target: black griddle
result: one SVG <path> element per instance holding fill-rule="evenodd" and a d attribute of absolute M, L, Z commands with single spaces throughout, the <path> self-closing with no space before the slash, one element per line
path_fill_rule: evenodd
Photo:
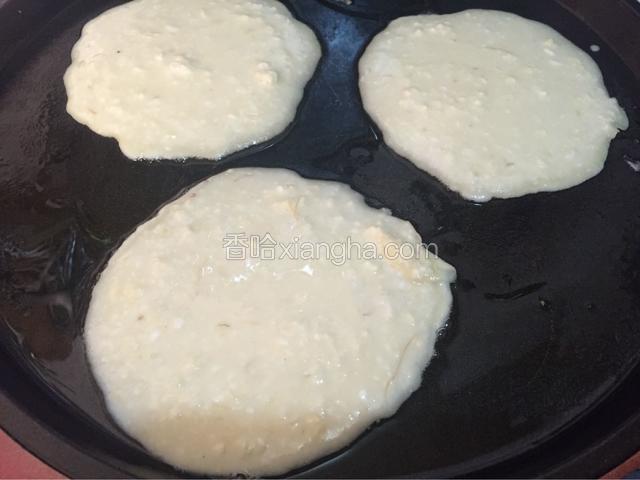
<path fill-rule="evenodd" d="M 373 426 L 349 447 L 291 474 L 303 477 L 471 477 L 599 476 L 640 449 L 640 99 L 640 5 L 633 0 L 352 0 L 292 0 L 287 4 L 297 17 L 313 27 L 323 46 L 323 57 L 292 125 L 279 137 L 215 162 L 192 159 L 182 162 L 131 162 L 124 157 L 113 139 L 99 137 L 65 113 L 66 95 L 61 77 L 70 62 L 69 52 L 85 22 L 121 1 L 3 0 L 0 9 L 0 425 L 28 449 L 65 474 L 75 477 L 183 477 L 187 475 L 151 457 L 111 421 L 87 364 L 81 330 L 92 286 L 111 252 L 142 222 L 190 186 L 225 169 L 251 166 L 286 167 L 306 177 L 342 181 L 363 194 L 372 206 L 389 208 L 396 216 L 410 220 L 425 241 L 437 243 L 440 256 L 459 270 L 450 324 L 437 343 L 437 355 L 424 373 L 423 384 L 393 417 Z M 357 88 L 357 60 L 371 38 L 396 16 L 424 12 L 447 13 L 469 8 L 490 8 L 509 11 L 550 25 L 593 56 L 603 72 L 609 92 L 618 99 L 630 119 L 630 128 L 613 139 L 603 173 L 569 190 L 477 204 L 466 201 L 386 147 L 379 131 L 363 110 Z"/>

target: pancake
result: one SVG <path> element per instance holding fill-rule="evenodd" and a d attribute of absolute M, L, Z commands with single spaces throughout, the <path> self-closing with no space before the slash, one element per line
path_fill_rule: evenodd
<path fill-rule="evenodd" d="M 312 75 L 321 54 L 319 43 L 310 29 L 296 20 L 280 2 L 273 0 L 181 0 L 135 0 L 105 12 L 85 25 L 81 37 L 72 50 L 72 62 L 64 77 L 68 98 L 67 110 L 75 119 L 100 135 L 115 138 L 124 154 L 130 158 L 177 159 L 192 157 L 215 159 L 276 136 L 293 120 L 306 83 Z"/>
<path fill-rule="evenodd" d="M 85 327 L 88 358 L 111 413 L 119 425 L 155 455 L 178 468 L 204 474 L 280 474 L 344 447 L 376 420 L 392 415 L 420 384 L 422 372 L 432 356 L 438 332 L 448 317 L 452 300 L 450 285 L 456 273 L 452 267 L 427 252 L 411 224 L 366 205 L 362 197 L 343 184 L 309 180 L 282 169 L 234 169 L 208 179 L 160 210 L 156 217 L 139 227 L 113 255 L 94 288 Z M 261 239 L 259 252 L 252 251 L 256 234 Z M 320 247 L 309 254 L 306 244 Z"/>
<path fill-rule="evenodd" d="M 599 173 L 604 165 L 610 140 L 629 124 L 627 118 L 615 99 L 609 97 L 596 63 L 584 52 L 548 26 L 509 13 L 486 10 L 468 10 L 455 14 L 410 16 L 395 20 L 370 43 L 359 62 L 359 83 L 364 107 L 383 133 L 385 142 L 393 149 L 467 199 L 483 202 L 495 197 L 510 198 L 536 192 L 560 190 L 577 185 Z"/>

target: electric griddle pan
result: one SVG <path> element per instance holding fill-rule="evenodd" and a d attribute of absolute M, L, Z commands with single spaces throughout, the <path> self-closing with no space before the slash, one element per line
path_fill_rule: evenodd
<path fill-rule="evenodd" d="M 84 318 L 93 283 L 111 252 L 134 228 L 190 186 L 225 169 L 251 166 L 284 167 L 308 177 L 343 182 L 364 195 L 372 206 L 390 208 L 396 216 L 410 220 L 425 241 L 438 244 L 440 256 L 459 270 L 451 319 L 437 344 L 437 355 L 425 371 L 422 385 L 392 417 L 373 426 L 350 446 L 290 475 L 304 477 L 476 477 L 598 477 L 640 448 L 640 5 L 633 0 L 368 0 L 290 0 L 291 11 L 315 30 L 323 46 L 323 57 L 292 125 L 277 138 L 215 162 L 192 159 L 181 162 L 133 162 L 123 157 L 114 139 L 100 137 L 68 116 L 62 77 L 84 23 L 119 2 L 91 0 L 0 0 L 0 421 L 0 425 L 28 449 L 60 471 L 74 477 L 180 477 L 187 476 L 151 456 L 112 422 L 88 367 L 82 335 Z M 469 8 L 490 8 L 510 11 L 548 24 L 593 56 L 603 72 L 609 92 L 618 99 L 630 119 L 630 128 L 613 139 L 603 173 L 571 189 L 479 204 L 466 201 L 386 147 L 380 133 L 363 110 L 357 87 L 357 59 L 374 34 L 395 17 L 422 12 L 449 13 Z"/>

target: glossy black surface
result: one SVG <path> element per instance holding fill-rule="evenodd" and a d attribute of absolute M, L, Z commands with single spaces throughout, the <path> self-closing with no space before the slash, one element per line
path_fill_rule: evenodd
<path fill-rule="evenodd" d="M 62 75 L 69 63 L 69 52 L 84 22 L 118 2 L 7 1 L 0 8 L 0 385 L 0 423 L 59 469 L 74 476 L 101 477 L 182 475 L 150 457 L 111 422 L 86 364 L 82 335 L 83 319 L 95 275 L 118 242 L 160 207 L 195 182 L 230 167 L 256 166 L 287 167 L 309 177 L 343 181 L 365 195 L 372 205 L 390 208 L 397 216 L 410 220 L 425 240 L 438 244 L 440 255 L 458 269 L 454 309 L 449 326 L 437 345 L 438 354 L 424 374 L 423 385 L 392 418 L 370 429 L 352 446 L 295 474 L 314 477 L 363 476 L 539 475 L 561 472 L 589 476 L 599 475 L 639 444 L 640 423 L 601 465 L 579 460 L 593 445 L 631 424 L 640 407 L 633 397 L 640 372 L 640 171 L 639 81 L 619 57 L 625 45 L 607 45 L 577 17 L 554 1 L 447 0 L 416 2 L 356 2 L 350 6 L 331 0 L 292 0 L 289 5 L 298 17 L 316 29 L 325 53 L 293 125 L 278 138 L 215 163 L 198 160 L 184 162 L 131 162 L 122 156 L 115 141 L 97 136 L 67 116 Z M 593 56 L 602 69 L 609 89 L 625 108 L 632 126 L 613 140 L 604 172 L 584 184 L 568 190 L 476 205 L 464 200 L 386 148 L 364 112 L 357 91 L 356 60 L 369 39 L 394 16 L 421 11 L 450 12 L 470 7 L 500 8 L 548 23 L 588 52 L 591 43 L 602 46 Z"/>

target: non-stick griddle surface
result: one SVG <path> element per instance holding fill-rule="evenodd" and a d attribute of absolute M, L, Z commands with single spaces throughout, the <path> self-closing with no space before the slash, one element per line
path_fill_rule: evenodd
<path fill-rule="evenodd" d="M 0 3 L 0 330 L 0 379 L 5 405 L 17 405 L 42 424 L 31 427 L 0 410 L 0 424 L 10 427 L 20 439 L 63 471 L 76 476 L 173 476 L 182 474 L 150 457 L 111 422 L 86 362 L 81 330 L 92 284 L 111 251 L 139 224 L 149 218 L 159 207 L 196 182 L 230 167 L 261 166 L 290 168 L 308 177 L 343 181 L 365 195 L 372 205 L 390 208 L 396 216 L 410 220 L 425 240 L 438 244 L 440 255 L 458 269 L 453 315 L 437 347 L 438 354 L 424 374 L 423 385 L 394 416 L 370 429 L 351 447 L 296 473 L 312 476 L 456 475 L 491 467 L 501 474 L 526 475 L 545 473 L 558 466 L 551 437 L 585 417 L 562 435 L 577 448 L 567 447 L 566 455 L 575 455 L 586 435 L 599 435 L 592 410 L 601 401 L 609 402 L 616 387 L 630 389 L 626 375 L 637 375 L 640 352 L 640 139 L 638 81 L 617 54 L 572 14 L 553 1 L 517 1 L 357 2 L 295 0 L 289 5 L 298 17 L 316 29 L 325 53 L 292 127 L 277 139 L 216 162 L 132 162 L 122 156 L 115 141 L 98 136 L 66 115 L 62 77 L 83 24 L 116 2 L 11 0 Z M 498 8 L 546 22 L 587 51 L 592 43 L 602 48 L 592 54 L 604 72 L 609 91 L 620 100 L 632 125 L 614 140 L 602 174 L 573 189 L 478 205 L 464 200 L 384 147 L 378 131 L 363 111 L 357 89 L 357 59 L 370 38 L 395 16 L 427 10 L 443 13 L 471 7 Z M 79 453 L 70 460 L 50 455 L 61 448 L 35 431 L 43 425 L 58 434 L 60 443 Z M 609 465 L 583 466 L 582 475 L 597 475 Z M 532 448 L 548 450 L 494 467 Z M 616 407 L 612 419 L 625 409 Z"/>

